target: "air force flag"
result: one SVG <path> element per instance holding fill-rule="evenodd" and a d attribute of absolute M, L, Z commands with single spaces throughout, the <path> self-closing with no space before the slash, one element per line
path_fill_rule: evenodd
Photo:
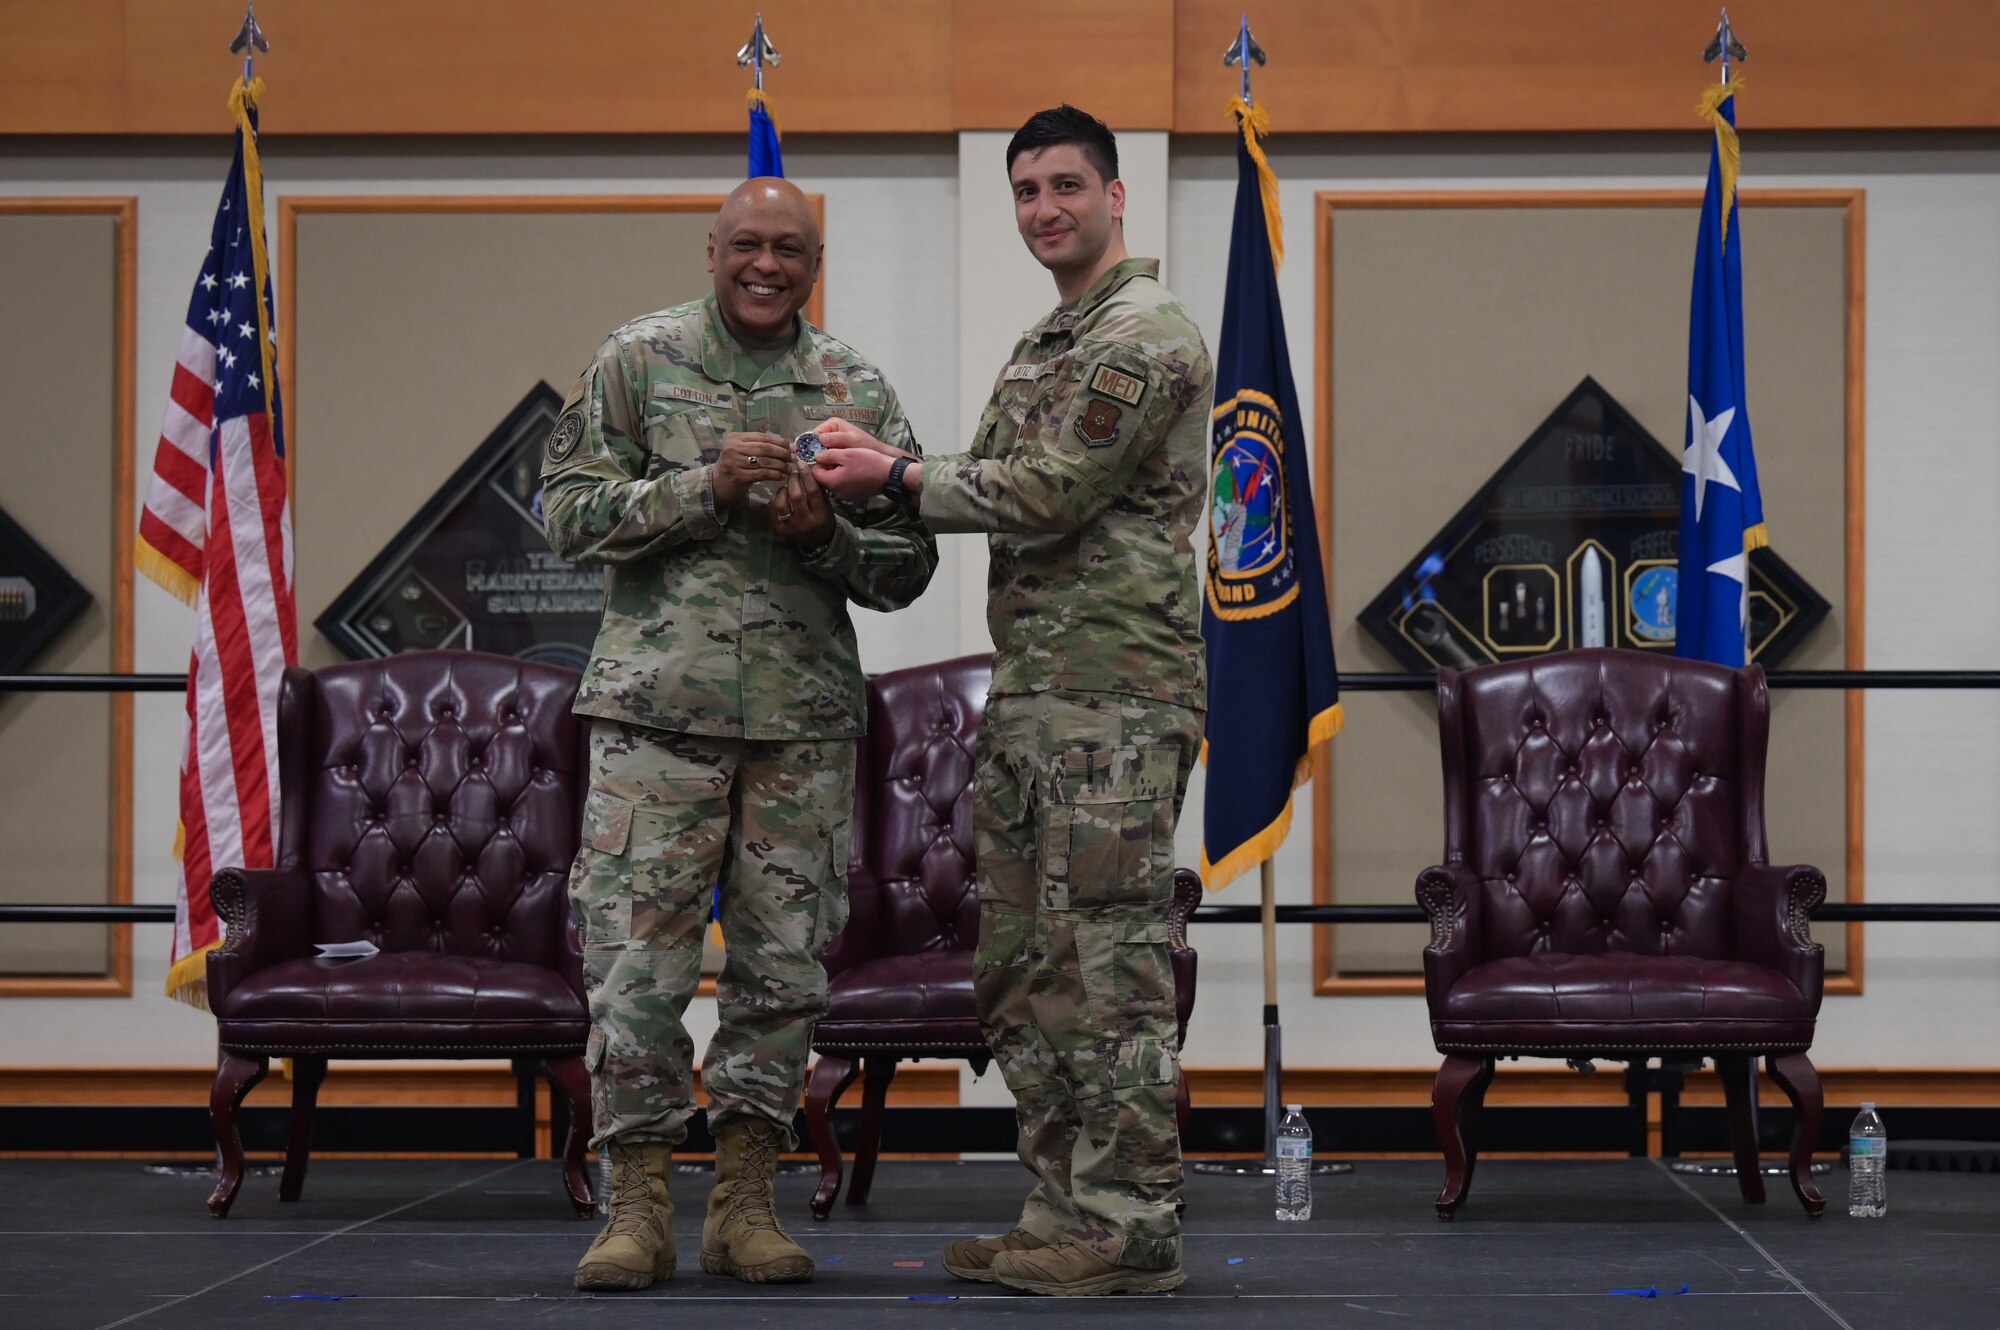
<path fill-rule="evenodd" d="M 1676 615 L 1677 655 L 1734 666 L 1746 664 L 1748 551 L 1768 544 L 1745 399 L 1741 251 L 1736 200 L 1741 150 L 1734 124 L 1734 82 L 1711 89 L 1700 108 L 1716 126 L 1695 260 L 1690 327 L 1689 408 L 1679 538 Z"/>
<path fill-rule="evenodd" d="M 1310 750 L 1340 729 L 1341 714 L 1313 499 L 1277 285 L 1277 261 L 1283 256 L 1275 180 L 1257 140 L 1267 124 L 1262 110 L 1236 103 L 1243 133 L 1213 411 L 1209 543 L 1203 625 L 1211 683 L 1204 752 L 1207 770 L 1201 875 L 1215 889 L 1272 855 L 1289 830 L 1293 790 L 1309 774 Z"/>

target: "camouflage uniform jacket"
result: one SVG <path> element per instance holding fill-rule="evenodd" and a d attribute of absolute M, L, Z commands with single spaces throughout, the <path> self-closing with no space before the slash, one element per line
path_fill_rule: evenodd
<path fill-rule="evenodd" d="M 883 611 L 904 607 L 925 590 L 937 562 L 935 542 L 908 509 L 882 496 L 855 506 L 837 502 L 831 544 L 812 558 L 768 526 L 769 484 L 758 484 L 730 510 L 715 503 L 713 465 L 729 432 L 766 430 L 790 439 L 831 416 L 840 415 L 907 450 L 917 446 L 893 388 L 872 364 L 801 317 L 796 343 L 764 370 L 729 335 L 712 296 L 637 319 L 611 335 L 571 391 L 547 445 L 542 473 L 545 532 L 555 553 L 577 562 L 610 564 L 605 614 L 577 699 L 576 712 L 669 731 L 797 742 L 858 736 L 865 730 L 864 683 L 846 601 Z"/>
<path fill-rule="evenodd" d="M 994 695 L 1056 689 L 1134 694 L 1197 709 L 1205 708 L 1206 673 L 1192 532 L 1202 513 L 1213 368 L 1199 331 L 1157 277 L 1157 261 L 1129 259 L 1116 265 L 1076 302 L 1059 307 L 1023 336 L 997 382 L 969 453 L 928 458 L 923 470 L 919 510 L 931 530 L 990 532 L 989 625 L 996 648 Z"/>

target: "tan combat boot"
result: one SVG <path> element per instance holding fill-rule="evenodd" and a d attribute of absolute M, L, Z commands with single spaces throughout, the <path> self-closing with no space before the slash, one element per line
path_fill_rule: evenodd
<path fill-rule="evenodd" d="M 671 1147 L 661 1143 L 622 1144 L 615 1141 L 609 1145 L 612 1173 L 609 1221 L 581 1259 L 574 1275 L 575 1288 L 594 1291 L 639 1290 L 672 1277 L 677 1265 L 672 1229 L 673 1206 L 667 1189 Z"/>
<path fill-rule="evenodd" d="M 994 1278 L 991 1267 L 996 1257 L 1005 1252 L 1036 1250 L 1050 1245 L 1023 1229 L 1017 1228 L 1008 1233 L 997 1237 L 964 1240 L 948 1245 L 943 1254 L 942 1263 L 948 1272 L 962 1279 L 978 1282 L 992 1282 Z"/>
<path fill-rule="evenodd" d="M 1145 1269 L 1111 1264 L 1081 1244 L 1066 1241 L 1033 1250 L 1002 1252 L 991 1261 L 992 1280 L 1005 1287 L 1029 1293 L 1060 1296 L 1092 1296 L 1119 1293 L 1163 1293 L 1179 1287 L 1186 1279 L 1179 1264 L 1163 1269 Z"/>
<path fill-rule="evenodd" d="M 702 1239 L 701 1265 L 705 1271 L 751 1283 L 809 1282 L 814 1272 L 813 1260 L 787 1233 L 778 1220 L 773 1205 L 773 1184 L 783 1137 L 775 1125 L 761 1120 L 736 1118 L 716 1134 L 716 1184 L 709 1195 Z"/>

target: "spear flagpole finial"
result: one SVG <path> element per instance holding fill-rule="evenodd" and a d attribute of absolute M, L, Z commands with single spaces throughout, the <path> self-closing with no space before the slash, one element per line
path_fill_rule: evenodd
<path fill-rule="evenodd" d="M 752 67 L 754 87 L 758 92 L 762 92 L 764 71 L 767 66 L 774 68 L 781 64 L 781 56 L 767 36 L 760 11 L 756 18 L 752 36 L 735 55 L 739 67 Z"/>
<path fill-rule="evenodd" d="M 1247 106 L 1252 101 L 1251 73 L 1251 63 L 1261 66 L 1268 63 L 1266 53 L 1255 41 L 1248 26 L 1246 12 L 1241 17 L 1238 37 L 1225 52 L 1223 59 L 1225 67 L 1241 65 L 1241 98 Z"/>
<path fill-rule="evenodd" d="M 1732 59 L 1739 61 L 1747 60 L 1747 51 L 1736 37 L 1726 6 L 1721 11 L 1720 21 L 1714 38 L 1705 50 L 1703 58 L 1705 63 L 1714 63 L 1720 60 L 1721 82 L 1726 85 L 1730 77 L 1730 67 Z"/>
<path fill-rule="evenodd" d="M 253 0 L 246 4 L 246 12 L 243 25 L 229 47 L 231 54 L 241 53 L 244 58 L 243 78 L 247 84 L 254 76 L 254 59 L 257 54 L 269 52 L 270 46 L 267 38 L 255 19 Z"/>

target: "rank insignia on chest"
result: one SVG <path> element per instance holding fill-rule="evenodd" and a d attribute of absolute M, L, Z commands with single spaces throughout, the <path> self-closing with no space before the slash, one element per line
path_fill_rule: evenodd
<path fill-rule="evenodd" d="M 846 404 L 852 401 L 851 389 L 843 379 L 829 377 L 824 387 L 824 395 L 827 402 L 836 405 Z"/>
<path fill-rule="evenodd" d="M 1138 405 L 1146 386 L 1144 380 L 1117 371 L 1106 365 L 1100 365 L 1095 370 L 1089 384 L 1090 390 L 1112 397 L 1131 405 Z"/>
<path fill-rule="evenodd" d="M 1122 414 L 1122 408 L 1109 401 L 1093 398 L 1086 401 L 1076 418 L 1075 432 L 1091 448 L 1107 446 L 1115 439 L 1118 424 Z"/>

